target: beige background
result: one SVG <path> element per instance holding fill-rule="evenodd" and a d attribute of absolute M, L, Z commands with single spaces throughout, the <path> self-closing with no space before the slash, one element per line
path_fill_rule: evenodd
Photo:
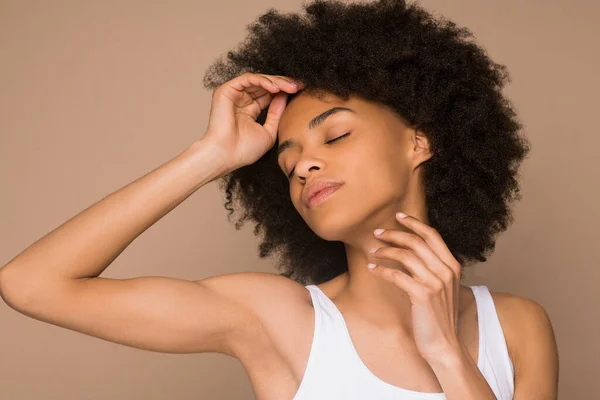
<path fill-rule="evenodd" d="M 246 37 L 245 26 L 271 6 L 286 11 L 300 11 L 300 0 L 161 1 L 0 1 L 0 266 L 6 263 L 27 246 L 91 204 L 169 160 L 202 135 L 206 126 L 211 95 L 201 85 L 206 66 Z M 600 322 L 598 283 L 600 251 L 592 233 L 600 223 L 598 205 L 598 98 L 600 62 L 597 47 L 600 30 L 597 25 L 599 6 L 592 1 L 428 0 L 420 4 L 470 28 L 496 61 L 508 65 L 513 81 L 505 90 L 520 114 L 534 149 L 522 168 L 522 201 L 515 206 L 515 223 L 499 238 L 495 254 L 468 274 L 467 284 L 486 284 L 493 290 L 506 291 L 534 299 L 546 308 L 554 324 L 560 351 L 560 399 L 586 399 L 597 396 Z M 111 343 L 26 317 L 0 302 L 0 398 L 5 399 L 254 399 L 246 374 L 237 360 L 220 354 L 180 355 L 154 353 Z M 259 259 L 250 224 L 238 232 L 227 222 L 222 195 L 214 182 L 204 187 L 133 242 L 101 276 L 116 278 L 158 275 L 194 280 L 226 272 L 251 271 L 277 272 L 271 262 Z"/>

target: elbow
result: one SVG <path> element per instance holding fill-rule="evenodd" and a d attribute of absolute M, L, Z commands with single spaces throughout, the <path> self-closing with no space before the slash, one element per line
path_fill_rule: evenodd
<path fill-rule="evenodd" d="M 29 302 L 32 296 L 30 295 L 35 291 L 31 289 L 33 280 L 21 277 L 15 267 L 4 266 L 0 270 L 0 296 L 6 304 L 17 311 L 23 309 Z"/>

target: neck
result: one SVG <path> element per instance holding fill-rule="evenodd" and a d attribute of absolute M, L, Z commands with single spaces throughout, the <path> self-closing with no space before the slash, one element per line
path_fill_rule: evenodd
<path fill-rule="evenodd" d="M 411 320 L 411 305 L 409 297 L 404 291 L 391 283 L 370 273 L 364 264 L 362 271 L 355 269 L 347 271 L 339 277 L 339 288 L 335 293 L 336 303 L 368 323 L 379 329 L 405 333 L 407 335 L 412 335 Z"/>

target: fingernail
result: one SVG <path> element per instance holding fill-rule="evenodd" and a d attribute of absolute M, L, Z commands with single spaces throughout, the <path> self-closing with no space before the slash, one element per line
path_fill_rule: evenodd
<path fill-rule="evenodd" d="M 366 266 L 370 269 L 374 269 L 377 265 L 373 263 L 370 263 Z"/>
<path fill-rule="evenodd" d="M 401 212 L 397 212 L 399 213 L 396 213 L 396 216 L 400 218 L 405 218 L 407 215 Z"/>
<path fill-rule="evenodd" d="M 380 235 L 386 230 L 384 229 L 376 229 L 375 231 L 374 229 L 374 234 L 376 235 Z"/>

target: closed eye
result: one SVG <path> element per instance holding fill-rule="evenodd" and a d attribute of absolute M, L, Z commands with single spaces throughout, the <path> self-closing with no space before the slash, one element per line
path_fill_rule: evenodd
<path fill-rule="evenodd" d="M 344 134 L 325 143 L 325 144 L 329 144 L 337 141 L 349 135 L 352 132 L 348 132 Z M 291 171 L 289 175 L 288 174 L 288 179 L 291 179 L 293 175 L 295 168 L 295 166 Z"/>

